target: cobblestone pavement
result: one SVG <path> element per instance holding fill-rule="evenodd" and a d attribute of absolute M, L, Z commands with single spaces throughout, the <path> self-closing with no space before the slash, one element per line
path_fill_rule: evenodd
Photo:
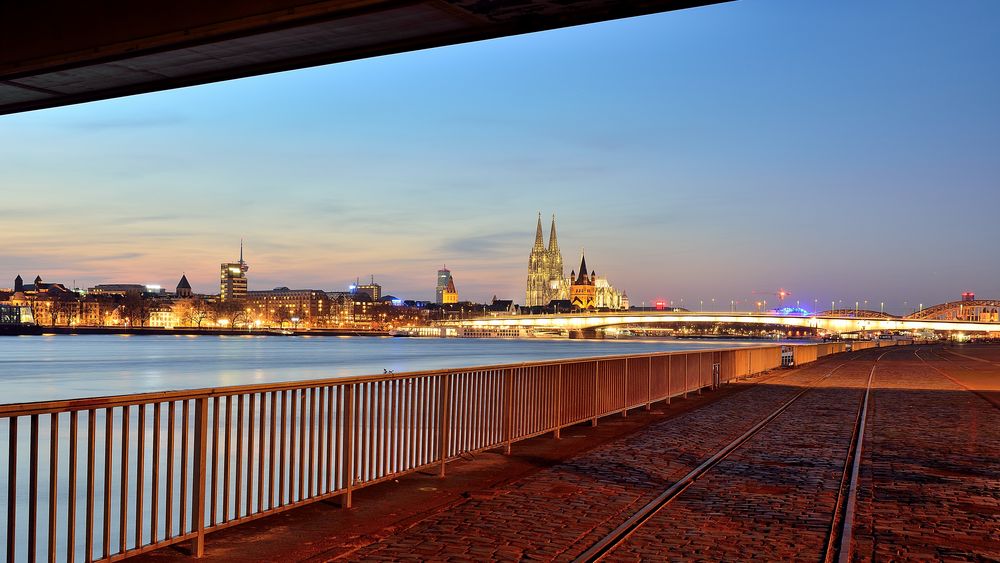
<path fill-rule="evenodd" d="M 963 378 L 962 370 L 982 373 L 982 363 L 925 350 L 919 352 L 922 362 L 914 352 L 898 351 L 889 368 L 876 374 L 859 492 L 858 525 L 855 531 L 856 560 L 1000 560 L 1000 409 L 937 371 L 936 367 L 952 377 Z"/>
<path fill-rule="evenodd" d="M 796 393 L 801 386 L 816 381 L 844 361 L 835 358 L 801 369 L 779 374 L 754 387 L 678 417 L 651 426 L 625 439 L 606 445 L 534 475 L 503 490 L 488 491 L 446 511 L 431 516 L 408 529 L 367 546 L 349 555 L 350 560 L 429 560 L 478 561 L 489 560 L 567 560 L 612 530 L 659 492 L 764 417 Z"/>
<path fill-rule="evenodd" d="M 822 560 L 858 412 L 873 361 L 853 361 L 805 394 L 776 419 L 695 483 L 648 521 L 607 557 L 607 561 L 623 561 L 664 559 L 757 560 Z"/>
<path fill-rule="evenodd" d="M 641 430 L 628 438 L 605 445 L 500 489 L 489 490 L 349 554 L 351 560 L 483 561 L 488 560 L 570 560 L 620 524 L 653 497 L 792 396 L 801 385 L 818 384 L 746 444 L 695 483 L 610 555 L 609 560 L 818 560 L 826 542 L 855 417 L 873 359 L 884 351 L 871 349 L 824 379 L 843 359 L 833 359 L 772 377 L 768 382 Z M 868 418 L 854 534 L 854 560 L 1000 560 L 1000 408 L 970 390 L 970 381 L 981 388 L 1000 388 L 1000 353 L 990 350 L 977 356 L 976 349 L 962 351 L 981 360 L 925 348 L 890 350 L 877 368 Z"/>

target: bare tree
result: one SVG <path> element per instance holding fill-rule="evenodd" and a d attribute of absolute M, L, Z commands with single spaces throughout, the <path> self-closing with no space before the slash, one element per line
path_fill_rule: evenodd
<path fill-rule="evenodd" d="M 140 292 L 130 292 L 125 295 L 122 305 L 122 316 L 127 319 L 130 326 L 144 327 L 149 320 L 155 306 L 155 300 L 144 297 Z"/>
<path fill-rule="evenodd" d="M 215 313 L 216 321 L 224 320 L 226 325 L 234 327 L 241 322 L 245 322 L 247 318 L 243 302 L 234 300 L 220 301 L 213 303 L 213 312 Z"/>
<path fill-rule="evenodd" d="M 290 322 L 292 316 L 289 312 L 288 309 L 279 305 L 275 311 L 273 315 L 273 321 L 279 323 L 279 329 L 285 328 L 284 327 L 285 322 Z"/>
<path fill-rule="evenodd" d="M 177 299 L 172 305 L 172 311 L 180 326 L 189 326 L 193 324 L 194 306 L 192 299 Z"/>
<path fill-rule="evenodd" d="M 191 321 L 196 327 L 200 328 L 203 322 L 211 317 L 212 309 L 209 303 L 202 299 L 192 299 Z"/>

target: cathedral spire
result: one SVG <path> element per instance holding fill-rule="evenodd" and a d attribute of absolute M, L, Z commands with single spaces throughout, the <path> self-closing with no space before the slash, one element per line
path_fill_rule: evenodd
<path fill-rule="evenodd" d="M 550 253 L 559 252 L 558 242 L 557 239 L 556 230 L 555 213 L 552 216 L 552 221 L 550 229 L 550 233 L 548 246 L 548 250 Z"/>
<path fill-rule="evenodd" d="M 581 258 L 580 273 L 576 283 L 580 284 L 582 283 L 586 283 L 587 269 L 584 252 L 581 252 Z"/>
<path fill-rule="evenodd" d="M 539 211 L 537 220 L 536 231 L 536 236 L 534 244 L 534 249 L 539 249 L 544 250 L 544 238 L 541 220 L 541 214 Z"/>

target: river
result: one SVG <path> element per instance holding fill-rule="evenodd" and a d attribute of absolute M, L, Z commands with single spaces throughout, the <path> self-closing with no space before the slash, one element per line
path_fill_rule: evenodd
<path fill-rule="evenodd" d="M 511 363 L 551 359 L 765 344 L 761 341 L 679 340 L 442 339 L 373 337 L 331 337 L 120 335 L 57 335 L 41 336 L 0 337 L 0 403 L 53 400 L 159 391 L 339 377 L 444 368 Z"/>

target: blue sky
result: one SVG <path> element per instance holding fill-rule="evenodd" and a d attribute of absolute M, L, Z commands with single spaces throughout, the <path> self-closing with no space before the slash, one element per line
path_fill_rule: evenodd
<path fill-rule="evenodd" d="M 198 291 L 216 291 L 218 262 L 236 258 L 240 236 L 246 238 L 251 288 L 286 286 L 337 289 L 372 272 L 389 292 L 403 297 L 432 298 L 436 269 L 446 262 L 464 299 L 522 298 L 536 212 L 556 213 L 567 270 L 585 247 L 589 265 L 639 302 L 662 298 L 686 303 L 758 299 L 752 292 L 786 287 L 802 303 L 863 300 L 895 310 L 957 298 L 962 289 L 1000 299 L 998 252 L 1000 194 L 1000 33 L 1000 2 L 897 0 L 861 1 L 743 0 L 728 4 L 367 60 L 0 118 L 0 179 L 6 211 L 0 226 L 0 281 L 19 274 L 87 286 L 105 281 L 174 284 L 184 271 Z"/>

